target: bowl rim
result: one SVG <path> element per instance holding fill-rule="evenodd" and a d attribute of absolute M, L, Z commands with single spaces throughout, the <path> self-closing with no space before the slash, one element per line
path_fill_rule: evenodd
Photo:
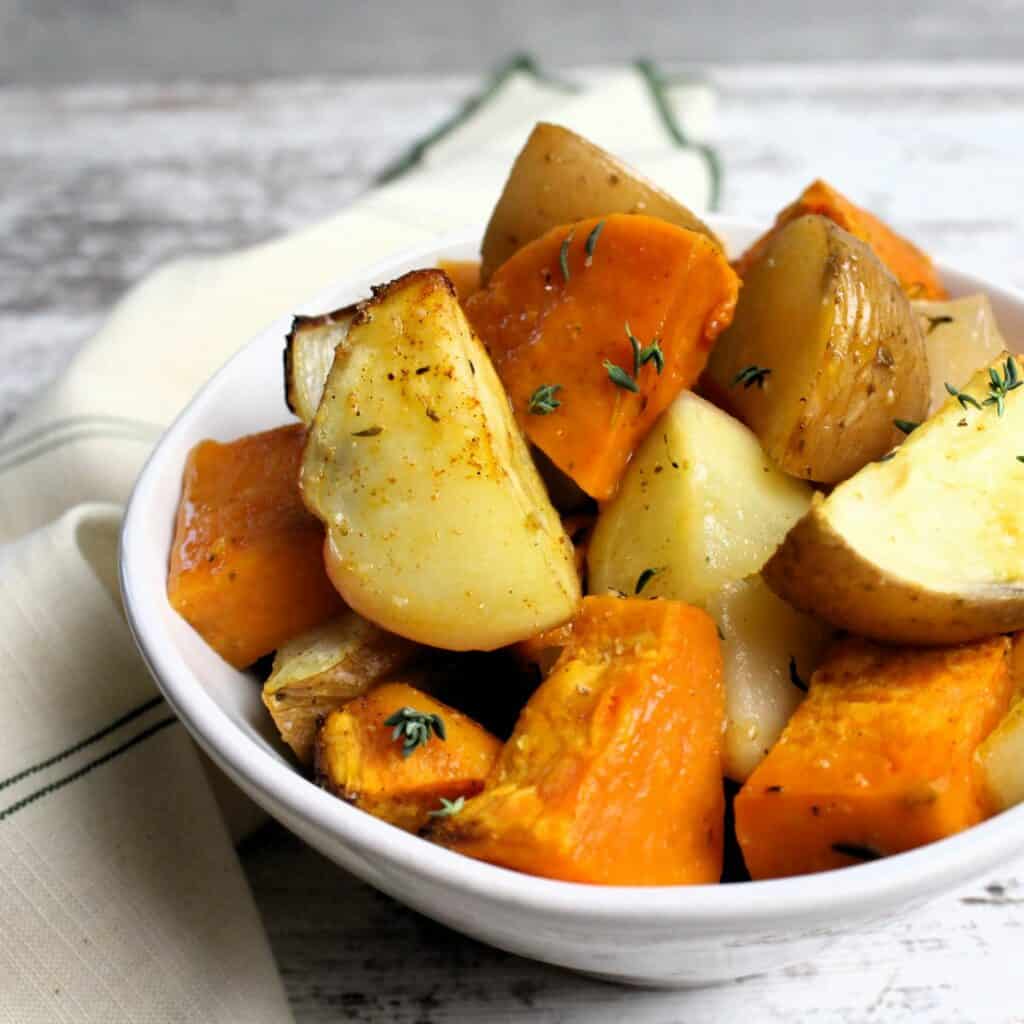
<path fill-rule="evenodd" d="M 161 437 L 144 464 L 127 505 L 120 537 L 120 576 L 124 610 L 136 644 L 165 699 L 197 742 L 222 769 L 277 817 L 298 818 L 354 852 L 379 862 L 386 861 L 427 883 L 461 891 L 500 906 L 576 918 L 583 921 L 661 927 L 684 922 L 722 932 L 753 924 L 827 918 L 840 924 L 845 910 L 855 919 L 869 907 L 901 904 L 936 893 L 978 876 L 1024 849 L 1024 805 L 1008 810 L 954 836 L 877 861 L 813 875 L 741 883 L 682 886 L 608 886 L 551 880 L 478 861 L 435 845 L 368 815 L 323 791 L 244 732 L 202 687 L 167 634 L 158 628 L 160 603 L 166 603 L 165 578 L 147 579 L 139 569 L 146 534 L 143 528 L 155 487 L 172 460 L 181 469 L 177 443 L 206 391 L 231 371 L 244 352 L 290 319 L 289 313 L 250 339 L 200 388 Z M 434 258 L 438 251 L 476 243 L 482 233 L 476 227 L 443 235 L 337 281 L 322 293 L 325 299 L 350 281 L 383 279 L 418 259 Z M 943 263 L 938 269 L 973 279 L 992 297 L 1024 308 L 1024 293 Z M 758 231 L 765 226 L 748 218 L 710 214 L 707 220 L 715 230 Z"/>

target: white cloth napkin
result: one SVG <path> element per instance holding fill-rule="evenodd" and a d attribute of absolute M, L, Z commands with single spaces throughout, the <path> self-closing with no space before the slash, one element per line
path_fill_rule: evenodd
<path fill-rule="evenodd" d="M 449 124 L 412 150 L 389 184 L 329 220 L 273 242 L 223 257 L 176 262 L 154 273 L 124 298 L 102 330 L 0 440 L 0 688 L 5 724 L 0 764 L 0 1022 L 279 1021 L 290 1019 L 284 992 L 231 841 L 253 824 L 251 811 L 214 772 L 204 773 L 199 756 L 137 658 L 119 607 L 115 565 L 120 509 L 153 442 L 207 377 L 262 326 L 347 273 L 436 234 L 485 219 L 503 184 L 511 158 L 538 118 L 573 127 L 623 157 L 698 210 L 711 204 L 717 179 L 714 159 L 702 142 L 712 96 L 699 84 L 663 81 L 649 67 L 587 76 L 574 92 L 517 60 Z"/>

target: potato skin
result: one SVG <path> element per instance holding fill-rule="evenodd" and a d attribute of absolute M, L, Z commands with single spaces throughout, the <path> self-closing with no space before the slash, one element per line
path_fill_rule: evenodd
<path fill-rule="evenodd" d="M 1024 587 L 1012 584 L 977 587 L 971 592 L 928 590 L 912 580 L 904 580 L 859 555 L 832 526 L 822 511 L 823 499 L 817 494 L 810 512 L 793 529 L 762 571 L 767 584 L 781 597 L 798 609 L 814 614 L 854 634 L 886 643 L 937 646 L 975 641 L 995 634 L 1013 631 L 1024 627 Z"/>
<path fill-rule="evenodd" d="M 691 211 L 604 150 L 562 126 L 542 122 L 537 124 L 517 157 L 503 191 L 489 221 L 482 244 L 481 282 L 486 284 L 495 270 L 521 247 L 560 225 L 616 213 L 649 215 L 706 235 L 722 248 L 714 233 Z"/>
<path fill-rule="evenodd" d="M 546 494 L 485 349 L 472 332 L 446 276 L 438 270 L 416 271 L 376 290 L 374 299 L 363 305 L 332 368 L 305 450 L 300 485 L 306 505 L 328 526 L 324 560 L 331 580 L 351 607 L 386 630 L 432 646 L 455 650 L 488 650 L 517 641 L 570 619 L 581 597 L 573 549 Z"/>
<path fill-rule="evenodd" d="M 716 396 L 754 430 L 777 465 L 793 475 L 823 483 L 838 483 L 887 451 L 900 437 L 892 422 L 897 419 L 919 422 L 927 412 L 929 393 L 927 354 L 919 323 L 903 291 L 866 244 L 819 215 L 807 215 L 780 229 L 745 279 L 732 325 L 720 338 L 707 369 Z M 760 386 L 737 383 L 737 375 L 750 366 L 771 370 Z"/>

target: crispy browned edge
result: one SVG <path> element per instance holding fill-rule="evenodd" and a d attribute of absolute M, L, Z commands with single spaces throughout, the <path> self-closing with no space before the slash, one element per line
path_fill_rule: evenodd
<path fill-rule="evenodd" d="M 291 327 L 285 338 L 283 353 L 284 389 L 285 401 L 290 412 L 297 415 L 292 399 L 289 383 L 292 375 L 292 350 L 296 336 L 306 329 L 326 326 L 338 320 L 355 315 L 361 303 L 355 303 L 317 316 L 293 315 Z"/>

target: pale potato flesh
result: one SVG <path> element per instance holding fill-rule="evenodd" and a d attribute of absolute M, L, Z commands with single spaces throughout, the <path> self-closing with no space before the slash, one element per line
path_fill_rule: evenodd
<path fill-rule="evenodd" d="M 690 230 L 697 231 L 718 242 L 712 231 L 690 210 L 604 150 L 562 126 L 542 122 L 537 124 L 517 157 L 503 191 L 489 221 L 481 247 L 481 281 L 485 285 L 495 270 L 520 248 L 558 226 L 593 217 L 636 213 L 656 217 Z"/>
<path fill-rule="evenodd" d="M 942 644 L 964 642 L 1024 628 L 1024 465 L 1016 457 L 1024 453 L 1024 386 L 1008 392 L 1003 416 L 994 405 L 964 408 L 951 396 L 934 417 L 915 430 L 889 460 L 868 465 L 825 498 L 817 497 L 810 513 L 795 527 L 765 569 L 767 582 L 785 599 L 859 635 L 893 643 Z M 976 373 L 963 390 L 981 404 L 992 396 L 988 368 Z M 1002 378 L 1008 356 L 1004 352 L 990 368 Z M 1024 366 L 1014 357 L 1020 375 Z"/>
<path fill-rule="evenodd" d="M 728 777 L 740 783 L 746 780 L 775 743 L 804 694 L 793 678 L 793 674 L 806 685 L 820 661 L 833 631 L 813 617 L 798 612 L 772 592 L 758 574 L 726 585 L 707 601 L 704 606 L 718 625 L 722 642 L 726 699 L 726 728 L 723 750 L 723 770 Z"/>
<path fill-rule="evenodd" d="M 645 569 L 657 569 L 642 590 L 644 596 L 664 596 L 701 605 L 723 585 L 758 572 L 791 528 L 809 508 L 812 492 L 810 486 L 783 473 L 770 462 L 755 435 L 736 419 L 691 392 L 683 392 L 655 424 L 631 463 L 614 498 L 602 507 L 588 550 L 589 589 L 596 594 L 612 589 L 631 595 Z"/>
<path fill-rule="evenodd" d="M 264 684 L 262 697 L 284 741 L 304 764 L 311 764 L 318 719 L 362 694 L 389 674 L 409 664 L 421 649 L 414 643 L 385 631 L 348 608 L 339 616 L 292 639 L 275 653 L 271 674 Z"/>
<path fill-rule="evenodd" d="M 894 419 L 920 421 L 927 411 L 929 382 L 926 351 L 920 327 L 901 288 L 866 245 L 825 218 L 809 214 L 782 227 L 745 278 L 733 322 L 719 340 L 709 362 L 706 375 L 717 399 L 754 430 L 776 465 L 795 476 L 824 483 L 841 482 L 897 442 Z M 740 375 L 755 369 L 768 372 L 746 386 Z"/>
<path fill-rule="evenodd" d="M 550 502 L 513 417 L 509 401 L 483 347 L 470 328 L 447 278 L 440 271 L 423 269 L 376 290 L 373 300 L 363 305 L 333 365 L 307 443 L 300 480 L 305 503 L 327 526 L 325 561 L 331 579 L 350 607 L 389 631 L 439 648 L 488 650 L 516 642 L 570 619 L 581 599 L 573 549 Z"/>
<path fill-rule="evenodd" d="M 1024 802 L 1024 699 L 1024 635 L 1018 633 L 1014 638 L 1011 659 L 1011 671 L 1017 690 L 1015 702 L 1001 722 L 979 748 L 977 755 L 986 789 L 994 808 L 1000 811 Z"/>
<path fill-rule="evenodd" d="M 286 403 L 291 411 L 308 426 L 312 422 L 321 399 L 325 382 L 333 362 L 336 349 L 345 341 L 355 310 L 354 305 L 320 316 L 310 317 L 300 316 L 294 317 L 292 329 L 287 337 L 284 358 L 284 380 Z"/>
<path fill-rule="evenodd" d="M 914 301 L 912 306 L 920 321 L 925 338 L 928 357 L 930 384 L 929 416 L 937 411 L 949 396 L 946 383 L 958 388 L 965 384 L 979 367 L 988 366 L 1007 346 L 999 330 L 988 296 L 977 294 L 947 301 Z"/>
<path fill-rule="evenodd" d="M 779 471 L 766 456 L 756 437 L 737 420 L 692 393 L 683 392 L 655 425 L 627 471 L 616 497 L 601 510 L 588 552 L 589 588 L 593 594 L 613 590 L 632 595 L 645 569 L 655 569 L 642 588 L 641 595 L 685 601 L 705 608 L 718 623 L 722 634 L 727 717 L 724 753 L 725 774 L 743 782 L 772 744 L 802 695 L 789 678 L 789 659 L 794 656 L 802 678 L 809 679 L 829 631 L 811 617 L 794 611 L 765 586 L 757 574 L 794 523 L 810 508 L 811 487 Z"/>

